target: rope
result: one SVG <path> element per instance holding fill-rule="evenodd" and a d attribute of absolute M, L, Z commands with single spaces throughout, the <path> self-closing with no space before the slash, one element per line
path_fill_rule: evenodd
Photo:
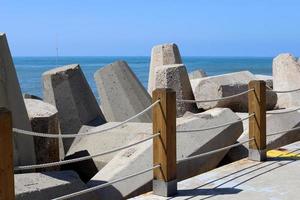
<path fill-rule="evenodd" d="M 224 151 L 224 150 L 231 149 L 231 148 L 239 146 L 249 142 L 255 139 L 253 138 L 251 139 L 250 139 L 246 141 L 235 144 L 225 147 L 218 149 L 208 152 L 193 156 L 192 156 L 178 160 L 177 163 L 183 162 L 186 161 L 191 160 L 202 157 L 213 154 Z"/>
<path fill-rule="evenodd" d="M 97 134 L 100 133 L 114 129 L 123 125 L 145 113 L 149 110 L 153 108 L 154 106 L 160 102 L 160 100 L 158 100 L 152 104 L 148 107 L 139 113 L 122 122 L 119 123 L 111 127 L 109 127 L 105 129 L 87 132 L 88 133 L 70 134 L 60 134 L 62 135 L 54 134 L 50 134 L 35 132 L 23 130 L 15 128 L 13 128 L 13 132 L 15 133 L 33 136 L 51 138 L 69 138 L 80 137 Z"/>
<path fill-rule="evenodd" d="M 236 123 L 241 122 L 248 119 L 256 114 L 254 113 L 253 113 L 248 116 L 244 118 L 240 119 L 236 121 L 230 122 L 223 124 L 215 126 L 202 129 L 191 130 L 187 130 L 177 131 L 179 133 L 189 132 L 193 132 L 204 131 L 218 128 L 223 127 L 229 125 L 235 124 Z"/>
<path fill-rule="evenodd" d="M 300 127 L 296 127 L 291 129 L 279 131 L 274 133 L 268 134 L 266 135 L 267 137 L 281 134 L 287 132 L 293 131 L 296 130 L 300 130 Z"/>
<path fill-rule="evenodd" d="M 90 188 L 76 192 L 63 196 L 53 199 L 56 200 L 61 200 L 70 199 L 70 198 L 85 194 L 102 188 L 113 185 L 113 184 L 124 180 L 129 179 L 133 177 L 138 176 L 142 174 L 146 173 L 160 167 L 160 165 L 156 165 L 154 166 L 146 169 L 137 173 L 133 174 L 117 179 L 114 180 L 110 182 L 103 184 Z"/>
<path fill-rule="evenodd" d="M 201 103 L 212 102 L 226 100 L 232 98 L 233 98 L 244 95 L 245 94 L 246 94 L 251 91 L 254 91 L 254 89 L 250 89 L 250 90 L 245 91 L 238 94 L 232 95 L 233 96 L 228 96 L 220 98 L 207 100 L 189 100 L 177 99 L 178 102 L 193 103 Z"/>
<path fill-rule="evenodd" d="M 288 93 L 293 92 L 300 91 L 300 88 L 296 89 L 283 91 L 279 91 L 273 90 L 273 92 L 278 93 Z"/>
<path fill-rule="evenodd" d="M 44 168 L 61 165 L 78 162 L 94 158 L 95 157 L 96 157 L 108 154 L 115 152 L 131 147 L 149 140 L 154 138 L 160 135 L 160 133 L 159 133 L 152 135 L 152 136 L 139 141 L 138 142 L 127 145 L 121 147 L 115 148 L 111 150 L 100 153 L 98 153 L 94 155 L 86 156 L 78 158 L 67 160 L 60 161 L 49 163 L 40 164 L 24 166 L 18 166 L 13 169 L 16 171 L 22 170 L 26 170 L 35 169 Z"/>
<path fill-rule="evenodd" d="M 266 114 L 284 114 L 294 112 L 300 110 L 300 106 L 299 108 L 291 110 L 278 112 L 270 111 L 272 112 L 266 112 Z"/>

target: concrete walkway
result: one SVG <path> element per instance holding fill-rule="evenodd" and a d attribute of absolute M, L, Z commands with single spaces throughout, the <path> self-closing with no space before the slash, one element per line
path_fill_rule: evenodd
<path fill-rule="evenodd" d="M 142 195 L 132 199 L 137 200 L 163 200 L 167 199 L 182 200 L 202 200 L 206 199 L 213 200 L 227 200 L 231 199 L 244 200 L 262 200 L 266 199 L 273 200 L 296 200 L 300 199 L 300 195 L 299 191 L 300 185 L 300 143 L 296 143 L 285 147 L 281 149 L 268 152 L 268 161 L 260 163 L 245 159 L 222 167 L 209 172 L 183 181 L 178 183 L 178 194 L 176 197 L 168 198 L 159 197 L 150 193 Z"/>

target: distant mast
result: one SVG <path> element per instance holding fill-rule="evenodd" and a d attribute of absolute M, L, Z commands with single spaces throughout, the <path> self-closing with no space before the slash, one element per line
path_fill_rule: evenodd
<path fill-rule="evenodd" d="M 58 34 L 56 34 L 56 66 L 58 66 Z"/>

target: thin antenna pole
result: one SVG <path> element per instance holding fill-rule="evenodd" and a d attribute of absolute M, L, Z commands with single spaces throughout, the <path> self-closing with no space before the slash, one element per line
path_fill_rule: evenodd
<path fill-rule="evenodd" d="M 58 65 L 58 35 L 56 32 L 56 65 Z"/>

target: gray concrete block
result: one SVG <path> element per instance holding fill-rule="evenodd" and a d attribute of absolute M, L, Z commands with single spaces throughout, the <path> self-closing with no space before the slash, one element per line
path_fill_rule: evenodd
<path fill-rule="evenodd" d="M 82 182 L 76 173 L 72 171 L 59 171 L 55 172 L 33 173 L 19 174 L 15 175 L 15 190 L 16 200 L 48 200 L 60 197 L 61 196 L 73 193 L 82 190 L 87 189 L 86 185 Z M 100 198 L 94 192 L 90 192 L 80 196 L 74 197 L 69 199 L 76 200 L 99 200 Z"/>
<path fill-rule="evenodd" d="M 189 78 L 190 80 L 195 79 L 207 77 L 207 75 L 205 71 L 201 69 L 196 69 L 198 70 L 193 71 L 188 74 L 189 76 Z"/>
<path fill-rule="evenodd" d="M 273 59 L 273 67 L 272 65 L 273 73 L 273 80 L 274 90 L 280 91 L 291 90 L 300 88 L 300 78 L 299 80 L 300 72 L 300 62 L 292 55 L 287 53 L 285 54 L 281 54 L 277 56 L 277 57 Z M 300 92 L 298 91 L 299 92 L 286 93 L 282 93 L 278 94 L 278 102 L 277 104 L 279 108 L 287 108 L 295 106 L 300 106 Z"/>
<path fill-rule="evenodd" d="M 204 131 L 186 132 L 177 132 L 177 160 L 202 153 L 203 153 L 230 145 L 234 143 L 238 139 L 242 132 L 242 122 L 216 129 Z M 113 159 L 92 178 L 88 185 L 90 188 L 100 182 L 106 182 L 129 175 L 153 166 L 153 157 L 152 140 L 148 141 L 124 150 L 115 155 Z M 187 114 L 183 117 L 177 119 L 177 130 L 193 130 L 218 125 L 239 119 L 230 109 L 217 108 L 198 114 Z M 151 184 L 153 176 L 153 172 L 149 172 L 142 175 L 115 184 L 109 189 L 98 190 L 97 193 L 104 199 L 109 199 L 112 191 L 116 190 L 120 192 L 114 195 L 112 199 L 120 199 L 139 194 L 136 191 L 138 190 L 140 194 L 151 190 Z M 179 181 L 215 168 L 228 151 L 224 151 L 208 156 L 189 161 L 181 162 L 178 165 L 177 177 Z M 130 143 L 137 141 L 150 136 L 152 133 L 142 133 L 135 137 L 137 138 L 131 140 Z"/>
<path fill-rule="evenodd" d="M 116 122 L 123 121 L 136 114 L 148 107 L 152 103 L 152 99 L 131 69 L 125 61 L 117 61 L 102 68 L 97 71 L 94 75 L 94 77 L 100 98 L 101 102 L 101 107 L 107 121 Z M 148 112 L 131 121 L 133 122 L 152 122 L 151 111 Z"/>
<path fill-rule="evenodd" d="M 43 73 L 43 83 L 44 101 L 45 101 L 57 107 L 58 115 L 62 134 L 73 134 L 77 133 L 80 129 L 82 125 L 86 125 L 97 126 L 102 124 L 106 122 L 99 106 L 91 90 L 79 65 L 78 64 L 74 64 L 53 69 Z M 73 139 L 64 139 L 64 146 L 66 152 L 71 145 Z"/>
<path fill-rule="evenodd" d="M 172 43 L 168 44 L 157 45 L 152 48 L 150 66 L 149 72 L 148 89 L 149 94 L 152 95 L 152 91 L 154 90 L 155 78 L 155 69 L 159 67 L 160 66 L 174 64 L 182 64 L 182 61 L 180 53 L 178 48 L 176 44 Z"/>
<path fill-rule="evenodd" d="M 155 70 L 155 75 L 154 77 L 155 81 L 154 85 L 152 89 L 161 88 L 169 88 L 173 89 L 176 93 L 176 99 L 190 100 L 194 100 L 194 96 L 189 79 L 185 65 L 181 64 L 173 64 L 175 65 L 170 65 L 158 66 Z M 195 103 L 189 103 L 177 101 L 177 107 L 176 105 L 177 111 L 177 117 L 180 117 L 184 115 L 184 113 L 188 111 L 193 112 L 197 112 L 198 110 Z"/>
<path fill-rule="evenodd" d="M 97 134 L 87 136 L 83 137 L 79 137 L 75 139 L 67 155 L 73 154 L 82 150 L 86 150 L 92 155 L 125 145 L 132 141 L 136 137 L 140 134 L 146 133 L 151 134 L 152 132 L 152 123 L 138 123 L 130 122 L 125 124 L 120 127 L 107 131 Z M 103 168 L 107 163 L 109 163 L 118 152 L 109 154 L 93 158 L 93 160 L 98 169 L 99 170 Z M 85 127 L 86 131 L 100 131 L 118 124 L 117 122 L 109 122 L 101 126 L 92 128 Z M 84 130 L 81 131 L 84 132 Z"/>
<path fill-rule="evenodd" d="M 0 106 L 5 107 L 11 111 L 12 115 L 13 127 L 25 130 L 31 131 L 30 123 L 28 117 L 27 113 L 23 99 L 16 72 L 10 51 L 6 37 L 5 33 L 0 33 L 0 95 Z M 35 159 L 34 144 L 32 137 L 18 134 L 15 134 L 13 139 L 14 145 L 14 165 L 26 165 L 35 163 Z"/>
<path fill-rule="evenodd" d="M 26 93 L 23 93 L 23 98 L 26 99 L 30 99 L 43 100 L 43 99 L 35 95 L 30 94 Z"/>
<path fill-rule="evenodd" d="M 40 100 L 32 99 L 24 99 L 26 107 L 31 124 L 32 130 L 35 132 L 45 133 L 52 134 L 58 134 L 60 133 L 58 117 L 58 112 L 56 108 L 52 105 L 44 102 Z M 37 164 L 55 162 L 60 160 L 60 148 L 64 147 L 59 147 L 59 143 L 58 139 L 54 138 L 34 137 L 36 160 Z M 39 171 L 49 171 L 59 169 L 57 165 L 56 167 L 52 167 L 43 169 L 39 169 Z"/>

